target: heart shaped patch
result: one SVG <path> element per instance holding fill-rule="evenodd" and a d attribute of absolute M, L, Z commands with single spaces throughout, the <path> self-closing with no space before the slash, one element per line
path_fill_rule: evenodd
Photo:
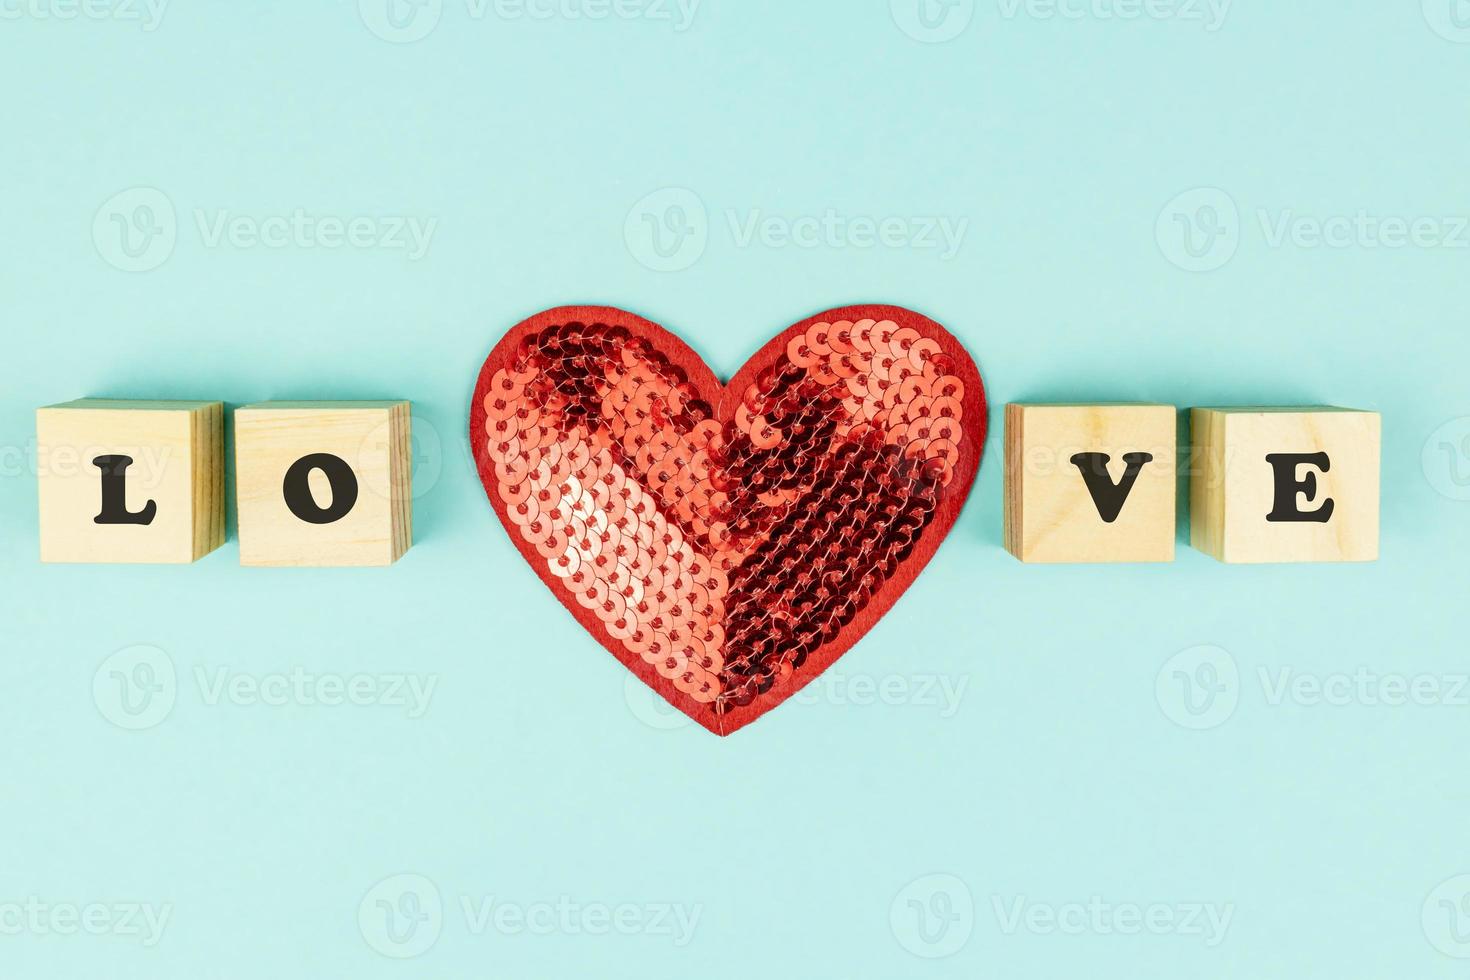
<path fill-rule="evenodd" d="M 790 327 L 758 351 L 726 386 L 678 337 L 643 318 L 611 307 L 568 307 L 546 311 L 516 326 L 497 344 L 482 368 L 471 406 L 470 441 L 488 497 L 522 556 L 592 636 L 668 702 L 717 735 L 729 735 L 774 708 L 819 675 L 868 631 L 917 577 L 956 520 L 979 467 L 988 417 L 984 390 L 975 364 L 953 336 L 923 315 L 889 305 L 831 310 Z"/>

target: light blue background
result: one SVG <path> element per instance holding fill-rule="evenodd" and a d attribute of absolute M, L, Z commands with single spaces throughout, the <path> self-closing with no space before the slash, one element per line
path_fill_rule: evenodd
<path fill-rule="evenodd" d="M 907 35 L 885 1 L 704 0 L 687 31 L 668 21 L 483 15 L 450 0 L 417 43 L 394 43 L 367 3 L 174 3 L 152 31 L 114 6 L 67 21 L 65 0 L 4 0 L 0 31 L 0 296 L 5 335 L 0 536 L 0 906 L 141 902 L 172 909 L 162 940 L 0 930 L 0 973 L 9 978 L 702 976 L 707 977 L 1459 977 L 1470 969 L 1450 927 L 1470 869 L 1465 770 L 1465 557 L 1470 535 L 1466 321 L 1470 242 L 1395 246 L 1355 229 L 1343 247 L 1272 238 L 1281 219 L 1430 218 L 1446 237 L 1470 210 L 1470 29 L 1456 29 L 1452 1 L 1236 3 L 1216 27 L 1185 17 L 1066 16 L 990 0 L 955 8 L 952 40 L 931 44 Z M 623 305 L 677 329 L 725 376 L 785 323 L 851 301 L 904 303 L 948 324 L 978 359 L 995 408 L 1016 399 L 1342 404 L 1384 413 L 1382 561 L 1370 566 L 1225 567 L 1181 544 L 1176 564 L 1151 567 L 1022 567 L 1001 549 L 1001 467 L 994 437 L 963 519 L 914 589 L 834 670 L 842 681 L 721 741 L 628 698 L 622 669 L 582 632 L 515 555 L 469 466 L 462 425 L 477 366 L 506 327 L 543 307 L 581 301 Z M 421 449 L 414 549 L 392 570 L 242 570 L 234 540 L 194 567 L 42 567 L 37 561 L 33 409 L 85 395 L 225 399 L 400 397 L 413 400 Z M 261 218 L 300 209 L 317 216 L 438 219 L 429 250 L 209 245 L 195 215 Z M 438 685 L 422 718 L 390 705 L 210 703 L 196 673 L 264 676 L 301 668 L 320 676 L 431 674 Z M 741 244 L 728 218 L 821 216 L 967 219 L 962 249 L 948 261 L 935 249 Z M 476 932 L 459 903 L 698 906 L 692 942 L 661 935 Z M 1006 929 L 1014 902 L 1054 909 L 1100 902 L 1229 907 L 1230 928 L 1216 946 L 1200 935 Z M 425 876 L 444 903 L 436 942 L 409 963 L 379 955 L 372 887 L 401 872 Z M 139 644 L 161 649 L 178 674 L 174 707 L 155 727 L 129 732 L 109 721 L 109 656 Z M 692 190 L 708 241 L 688 269 L 654 272 L 636 203 L 669 187 Z M 1441 683 L 1435 705 L 1272 699 L 1280 673 L 1319 679 L 1356 669 Z M 176 243 L 153 270 L 126 273 L 108 202 L 133 188 L 156 188 L 175 210 Z M 975 914 L 950 923 L 951 957 L 927 960 L 908 898 L 961 911 L 967 891 Z M 1201 718 L 1188 714 L 1175 671 L 1201 678 L 1199 657 L 1239 671 Z M 939 679 L 964 692 L 949 716 L 919 689 Z M 1190 271 L 1177 214 L 1193 224 L 1207 271 Z M 850 694 L 852 680 L 908 688 L 880 704 Z"/>

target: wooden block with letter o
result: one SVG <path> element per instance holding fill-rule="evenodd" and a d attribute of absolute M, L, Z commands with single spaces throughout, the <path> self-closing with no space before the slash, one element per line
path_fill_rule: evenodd
<path fill-rule="evenodd" d="M 1091 405 L 1008 404 L 1005 413 L 1005 547 L 1024 562 L 1172 562 L 1175 542 L 1177 422 L 1174 406 L 1141 404 Z"/>
<path fill-rule="evenodd" d="M 411 447 L 409 402 L 396 401 L 329 402 L 280 402 L 247 405 L 234 413 L 240 562 L 250 566 L 364 566 L 392 564 L 411 544 Z"/>
<path fill-rule="evenodd" d="M 47 562 L 114 563 L 190 563 L 220 546 L 224 542 L 223 406 L 220 402 L 83 399 L 37 409 L 37 457 L 41 560 Z"/>
<path fill-rule="evenodd" d="M 1378 557 L 1380 489 L 1381 419 L 1378 413 L 1329 407 L 1255 408 L 1195 408 L 1191 414 L 1194 450 L 1191 480 L 1191 536 L 1193 546 L 1223 561 L 1232 563 L 1373 561 Z"/>

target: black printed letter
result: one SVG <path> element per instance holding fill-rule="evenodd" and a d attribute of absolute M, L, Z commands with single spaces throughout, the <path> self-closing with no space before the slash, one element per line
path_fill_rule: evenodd
<path fill-rule="evenodd" d="M 358 482 L 350 466 L 339 457 L 323 452 L 302 457 L 289 468 L 283 480 L 283 493 L 286 504 L 293 514 L 303 521 L 314 524 L 330 524 L 347 515 L 355 504 L 358 494 Z M 311 492 L 308 479 L 310 472 L 319 468 L 328 479 L 332 492 L 331 506 L 325 509 L 318 506 Z"/>
<path fill-rule="evenodd" d="M 149 500 L 140 512 L 129 512 L 126 507 L 126 470 L 134 462 L 131 457 L 124 455 L 107 455 L 94 458 L 93 464 L 101 470 L 101 511 L 94 519 L 95 523 L 105 525 L 150 525 L 157 512 L 156 502 Z"/>
<path fill-rule="evenodd" d="M 1125 473 L 1117 485 L 1113 484 L 1106 469 L 1111 457 L 1103 453 L 1079 453 L 1071 457 L 1070 462 L 1077 466 L 1103 521 L 1110 524 L 1117 520 L 1143 466 L 1154 459 L 1151 453 L 1133 452 L 1122 456 L 1126 466 Z"/>
<path fill-rule="evenodd" d="M 1335 506 L 1331 498 L 1325 499 L 1319 509 L 1309 512 L 1298 510 L 1296 498 L 1299 491 L 1309 503 L 1315 498 L 1318 488 L 1316 473 L 1307 472 L 1298 480 L 1296 467 L 1304 465 L 1315 467 L 1324 473 L 1330 472 L 1330 460 L 1326 453 L 1310 454 L 1268 454 L 1265 459 L 1274 469 L 1274 506 L 1267 518 L 1268 522 L 1310 522 L 1325 523 L 1329 521 Z"/>

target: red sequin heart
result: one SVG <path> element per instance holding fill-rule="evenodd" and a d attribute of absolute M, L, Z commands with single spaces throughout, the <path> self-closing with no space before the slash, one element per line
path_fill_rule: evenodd
<path fill-rule="evenodd" d="M 981 379 L 970 357 L 949 333 L 926 317 L 896 306 L 861 306 L 829 311 L 786 329 L 752 357 L 728 385 L 722 385 L 699 357 L 673 334 L 631 313 L 608 307 L 567 307 L 544 312 L 511 329 L 485 360 L 471 405 L 470 438 L 486 493 L 518 549 L 562 603 L 604 647 L 671 704 L 717 735 L 731 734 L 798 692 L 863 636 L 917 577 L 957 518 L 975 476 L 983 448 L 988 413 Z"/>

